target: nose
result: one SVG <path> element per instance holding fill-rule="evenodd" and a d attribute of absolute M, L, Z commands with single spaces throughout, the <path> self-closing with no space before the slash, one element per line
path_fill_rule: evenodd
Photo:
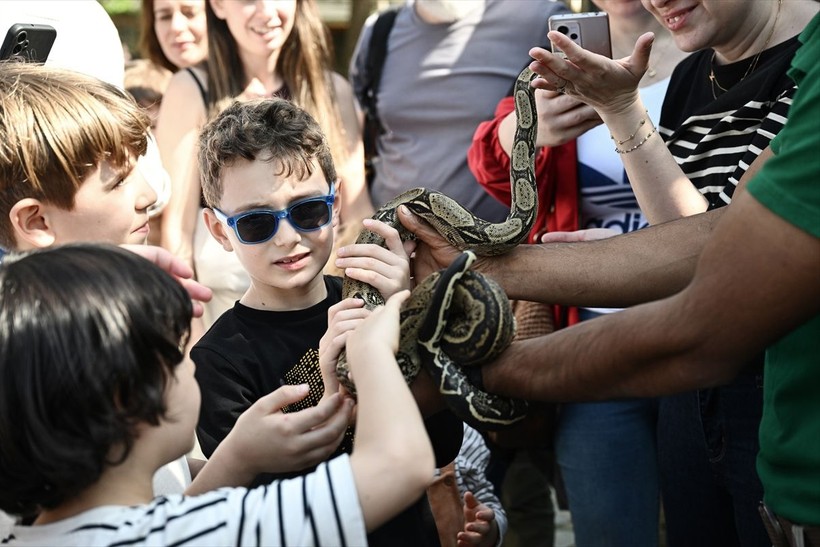
<path fill-rule="evenodd" d="M 187 26 L 187 21 L 185 16 L 179 11 L 175 11 L 172 15 L 171 20 L 171 29 L 177 32 L 182 32 L 186 30 Z"/>
<path fill-rule="evenodd" d="M 140 176 L 136 186 L 136 190 L 135 209 L 141 212 L 146 210 L 157 202 L 158 196 L 157 192 L 155 190 L 145 177 Z"/>
<path fill-rule="evenodd" d="M 145 211 L 157 202 L 158 198 L 158 193 L 154 186 L 155 184 L 161 186 L 165 181 L 156 178 L 160 173 L 150 169 L 148 163 L 149 159 L 145 156 L 141 156 L 138 160 L 137 166 L 133 173 L 134 179 L 133 184 L 135 203 L 135 210 L 141 212 Z M 149 179 L 156 179 L 152 181 Z"/>
<path fill-rule="evenodd" d="M 285 247 L 289 247 L 301 241 L 302 236 L 300 232 L 294 228 L 287 218 L 283 218 L 279 220 L 277 231 L 271 240 L 278 246 Z"/>
<path fill-rule="evenodd" d="M 256 0 L 256 11 L 268 17 L 273 18 L 278 18 L 278 5 L 281 0 Z"/>

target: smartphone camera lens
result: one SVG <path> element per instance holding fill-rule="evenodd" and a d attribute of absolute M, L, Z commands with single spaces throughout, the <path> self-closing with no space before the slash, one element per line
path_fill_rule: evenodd
<path fill-rule="evenodd" d="M 563 34 L 566 35 L 569 33 L 569 28 L 563 24 L 556 29 L 558 32 Z"/>
<path fill-rule="evenodd" d="M 23 44 L 26 41 L 27 37 L 27 33 L 24 31 L 19 33 L 17 37 L 17 41 L 19 44 Z"/>

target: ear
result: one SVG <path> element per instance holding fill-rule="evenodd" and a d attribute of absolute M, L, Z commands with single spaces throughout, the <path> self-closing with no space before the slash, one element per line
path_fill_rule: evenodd
<path fill-rule="evenodd" d="M 210 4 L 211 8 L 218 19 L 224 20 L 226 16 L 225 13 L 223 0 L 207 0 Z"/>
<path fill-rule="evenodd" d="M 213 211 L 209 208 L 205 208 L 202 212 L 205 224 L 214 239 L 222 246 L 225 251 L 233 252 L 233 247 L 231 242 L 227 235 L 227 230 L 230 229 L 217 219 Z"/>
<path fill-rule="evenodd" d="M 14 204 L 10 211 L 9 216 L 13 232 L 19 250 L 26 250 L 51 247 L 55 242 L 56 236 L 49 221 L 49 213 L 53 206 L 43 203 L 39 200 L 32 198 L 25 198 Z"/>

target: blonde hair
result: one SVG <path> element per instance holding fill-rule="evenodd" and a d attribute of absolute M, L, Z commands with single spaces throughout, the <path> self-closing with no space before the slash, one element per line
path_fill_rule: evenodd
<path fill-rule="evenodd" d="M 331 70 L 332 48 L 327 29 L 321 19 L 314 0 L 298 0 L 293 28 L 282 48 L 276 68 L 283 79 L 293 102 L 311 114 L 321 126 L 336 161 L 344 161 L 348 156 L 340 113 L 336 103 Z M 209 54 L 207 64 L 208 86 L 208 114 L 213 116 L 244 91 L 248 79 L 238 54 L 238 47 L 225 21 L 218 18 L 207 1 L 206 12 Z"/>
<path fill-rule="evenodd" d="M 149 120 L 132 98 L 123 90 L 90 76 L 72 71 L 28 63 L 2 62 L 0 66 L 0 95 L 3 99 L 0 108 L 0 246 L 13 249 L 15 242 L 9 216 L 10 210 L 19 200 L 30 197 L 67 209 L 73 208 L 75 195 L 85 179 L 105 160 L 122 176 L 126 176 L 132 169 L 137 157 L 146 153 Z"/>

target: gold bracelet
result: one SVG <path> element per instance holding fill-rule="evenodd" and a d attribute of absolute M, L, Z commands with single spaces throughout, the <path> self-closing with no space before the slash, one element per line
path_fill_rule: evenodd
<path fill-rule="evenodd" d="M 631 152 L 637 149 L 643 145 L 658 129 L 654 126 L 651 131 L 642 139 L 638 143 L 632 147 L 628 149 L 620 149 L 616 147 L 615 148 L 616 153 L 621 154 L 626 154 Z"/>
<path fill-rule="evenodd" d="M 624 140 L 619 140 L 615 138 L 613 134 L 610 134 L 611 139 L 615 142 L 617 146 L 621 146 L 627 142 L 628 142 L 635 138 L 635 137 L 643 126 L 644 126 L 648 118 L 648 110 L 645 111 L 647 118 L 644 118 L 640 121 L 638 126 L 634 132 Z"/>

